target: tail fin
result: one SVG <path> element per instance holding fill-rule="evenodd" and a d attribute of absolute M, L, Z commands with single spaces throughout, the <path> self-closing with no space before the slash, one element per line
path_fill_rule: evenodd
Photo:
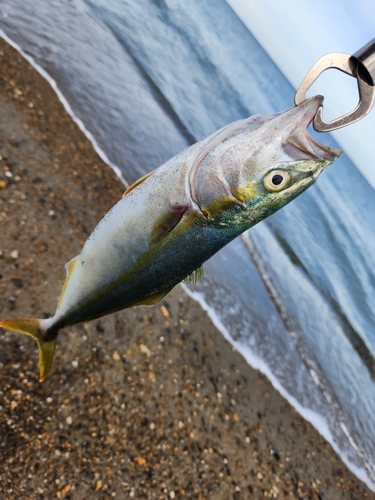
<path fill-rule="evenodd" d="M 37 341 L 39 349 L 39 357 L 40 381 L 44 381 L 49 374 L 54 356 L 56 342 L 58 331 L 57 331 L 52 334 L 52 329 L 48 328 L 43 328 L 42 323 L 46 320 L 30 319 L 14 319 L 12 320 L 7 320 L 0 322 L 0 327 L 26 334 L 32 337 Z"/>

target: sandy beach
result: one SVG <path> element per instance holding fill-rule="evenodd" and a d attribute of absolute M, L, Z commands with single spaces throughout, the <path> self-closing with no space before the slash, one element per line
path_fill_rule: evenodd
<path fill-rule="evenodd" d="M 51 376 L 43 383 L 38 382 L 37 345 L 30 337 L 1 331 L 0 368 L 0 499 L 64 499 L 244 499 L 261 498 L 333 500 L 338 499 L 375 499 L 375 495 L 349 471 L 329 445 L 309 423 L 305 422 L 260 373 L 250 367 L 214 327 L 204 311 L 178 286 L 157 306 L 133 308 L 90 323 L 61 330 Z M 65 111 L 49 84 L 9 45 L 0 40 L 0 228 L 0 303 L 1 319 L 13 317 L 47 317 L 53 315 L 65 276 L 64 264 L 79 253 L 84 242 L 101 218 L 122 194 L 125 188 L 110 168 L 101 161 L 90 143 Z"/>

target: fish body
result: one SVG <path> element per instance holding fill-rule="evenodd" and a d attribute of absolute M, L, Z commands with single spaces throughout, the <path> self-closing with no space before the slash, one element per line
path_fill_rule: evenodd
<path fill-rule="evenodd" d="M 322 101 L 318 95 L 289 110 L 275 115 L 255 116 L 230 124 L 204 140 L 192 146 L 137 182 L 126 191 L 123 197 L 105 216 L 85 243 L 81 253 L 67 264 L 67 278 L 54 316 L 45 320 L 27 319 L 4 320 L 0 326 L 28 334 L 37 340 L 40 348 L 40 369 L 41 381 L 47 376 L 52 363 L 58 331 L 66 326 L 91 320 L 125 308 L 137 305 L 151 305 L 159 301 L 179 282 L 201 279 L 201 265 L 224 246 L 244 231 L 281 208 L 313 184 L 322 170 L 339 156 L 341 151 L 321 145 L 309 136 L 306 130 Z"/>

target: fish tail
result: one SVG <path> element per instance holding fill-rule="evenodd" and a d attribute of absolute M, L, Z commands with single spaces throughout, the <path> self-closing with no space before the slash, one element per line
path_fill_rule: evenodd
<path fill-rule="evenodd" d="M 50 320 L 30 319 L 11 319 L 0 322 L 0 327 L 29 335 L 37 341 L 39 349 L 39 357 L 40 381 L 44 381 L 50 371 L 54 356 L 58 330 L 53 328 Z"/>

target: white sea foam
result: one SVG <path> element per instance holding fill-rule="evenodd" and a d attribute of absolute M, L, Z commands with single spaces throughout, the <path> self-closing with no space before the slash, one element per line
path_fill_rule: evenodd
<path fill-rule="evenodd" d="M 211 320 L 217 329 L 221 332 L 224 337 L 244 358 L 251 367 L 258 370 L 268 378 L 273 386 L 295 409 L 304 419 L 311 423 L 320 434 L 330 443 L 334 450 L 340 457 L 350 470 L 373 491 L 375 491 L 375 484 L 369 477 L 365 469 L 359 467 L 352 463 L 344 453 L 343 454 L 334 440 L 327 421 L 323 416 L 308 408 L 304 407 L 291 395 L 286 391 L 265 361 L 259 357 L 245 344 L 234 340 L 227 329 L 222 322 L 213 308 L 207 304 L 203 295 L 187 286 L 181 283 L 182 288 L 191 298 L 199 303 L 204 311 L 206 311 Z"/>
<path fill-rule="evenodd" d="M 21 49 L 21 47 L 8 37 L 3 30 L 0 29 L 0 36 L 5 40 L 23 56 L 36 70 L 39 74 L 45 78 L 57 94 L 58 98 L 63 105 L 66 111 L 92 144 L 99 157 L 113 169 L 116 174 L 126 187 L 129 187 L 129 184 L 123 176 L 121 170 L 116 165 L 111 162 L 104 151 L 99 146 L 93 135 L 86 127 L 79 117 L 77 117 L 73 111 L 69 103 L 59 89 L 56 82 L 33 58 Z"/>
<path fill-rule="evenodd" d="M 343 454 L 334 441 L 327 422 L 323 416 L 309 409 L 304 407 L 292 396 L 285 390 L 268 365 L 252 351 L 249 347 L 234 340 L 217 315 L 214 309 L 206 303 L 203 296 L 197 292 L 193 291 L 185 285 L 182 286 L 185 292 L 192 298 L 200 304 L 202 308 L 206 311 L 213 323 L 222 334 L 237 350 L 245 359 L 250 366 L 266 375 L 274 387 L 296 410 L 302 417 L 313 425 L 317 430 L 332 446 L 335 451 L 351 471 L 373 491 L 375 491 L 375 484 L 368 476 L 365 470 L 356 466 Z M 129 186 L 118 167 L 110 161 L 106 154 L 100 147 L 90 131 L 86 128 L 81 119 L 76 116 L 67 100 L 59 89 L 55 80 L 29 55 L 22 50 L 21 47 L 8 37 L 3 30 L 0 29 L 0 36 L 19 52 L 48 82 L 54 90 L 67 112 L 92 144 L 95 150 L 101 159 L 110 166 L 125 186 Z"/>

